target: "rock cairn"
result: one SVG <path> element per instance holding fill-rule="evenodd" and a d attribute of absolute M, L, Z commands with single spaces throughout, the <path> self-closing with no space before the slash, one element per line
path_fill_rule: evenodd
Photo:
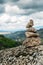
<path fill-rule="evenodd" d="M 23 45 L 25 45 L 27 47 L 36 46 L 40 44 L 41 42 L 39 35 L 37 32 L 37 30 L 32 26 L 34 25 L 33 20 L 29 20 L 31 21 L 27 24 L 26 29 L 27 27 L 27 32 L 25 33 L 26 37 L 26 39 L 23 43 Z"/>

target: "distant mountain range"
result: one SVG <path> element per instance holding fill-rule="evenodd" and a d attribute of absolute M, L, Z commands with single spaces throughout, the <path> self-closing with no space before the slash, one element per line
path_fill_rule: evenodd
<path fill-rule="evenodd" d="M 25 33 L 27 31 L 23 30 L 25 31 L 18 31 L 10 34 L 6 34 L 4 35 L 5 37 L 13 39 L 17 41 L 22 41 L 26 38 Z M 39 29 L 41 30 L 37 30 L 37 31 L 40 35 L 41 38 L 43 38 L 43 29 Z"/>
<path fill-rule="evenodd" d="M 41 38 L 43 38 L 43 29 L 41 29 L 37 31 L 40 35 Z"/>
<path fill-rule="evenodd" d="M 4 35 L 5 37 L 13 39 L 17 41 L 21 41 L 25 39 L 26 38 L 25 35 L 25 31 L 17 31 L 15 32 L 10 34 L 6 34 Z"/>

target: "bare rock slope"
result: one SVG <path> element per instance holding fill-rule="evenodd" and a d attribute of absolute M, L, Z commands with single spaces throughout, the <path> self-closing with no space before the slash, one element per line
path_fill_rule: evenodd
<path fill-rule="evenodd" d="M 33 48 L 29 47 L 31 48 L 26 48 L 25 46 L 21 46 L 14 48 L 7 49 L 3 50 L 0 51 L 0 65 L 43 65 L 43 45 L 40 45 L 36 47 L 31 47 Z"/>

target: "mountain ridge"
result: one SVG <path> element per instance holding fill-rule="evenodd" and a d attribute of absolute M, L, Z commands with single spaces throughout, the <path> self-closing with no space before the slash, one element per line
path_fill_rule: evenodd
<path fill-rule="evenodd" d="M 13 39 L 17 41 L 17 40 L 21 41 L 19 40 L 23 41 L 26 37 L 25 34 L 26 30 L 22 31 L 17 31 L 13 33 L 9 34 L 6 34 L 4 35 L 5 37 Z M 43 37 L 43 29 L 39 29 L 41 30 L 37 30 L 37 31 L 42 39 Z"/>

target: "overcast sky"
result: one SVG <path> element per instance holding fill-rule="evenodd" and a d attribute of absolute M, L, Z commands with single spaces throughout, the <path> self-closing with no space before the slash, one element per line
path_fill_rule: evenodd
<path fill-rule="evenodd" d="M 43 26 L 43 0 L 0 0 L 0 30 L 10 31 L 21 30 L 25 29 L 26 24 L 28 23 L 30 19 L 33 19 L 34 21 L 34 26 L 37 28 L 42 28 Z"/>

